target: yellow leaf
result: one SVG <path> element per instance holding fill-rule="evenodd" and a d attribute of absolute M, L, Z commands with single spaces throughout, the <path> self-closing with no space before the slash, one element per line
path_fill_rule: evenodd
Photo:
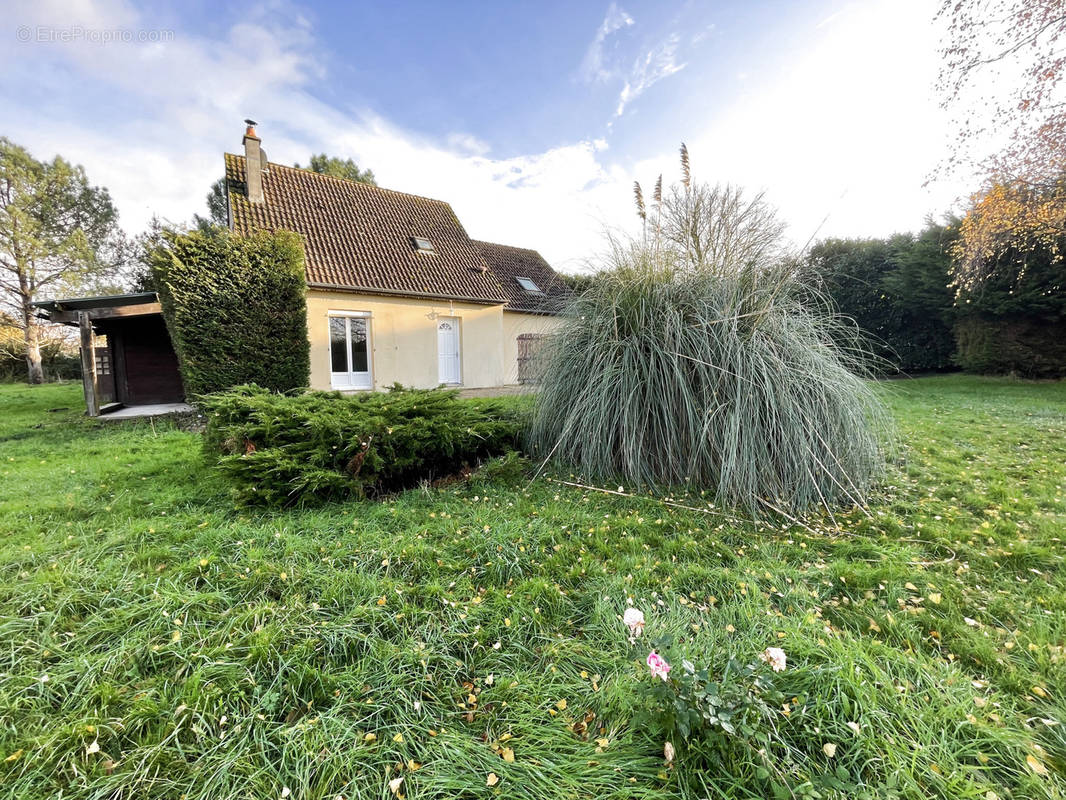
<path fill-rule="evenodd" d="M 942 595 L 939 593 L 930 593 L 928 596 L 929 601 L 935 604 L 940 604 L 942 601 Z"/>
<path fill-rule="evenodd" d="M 1047 768 L 1031 754 L 1026 756 L 1026 763 L 1037 775 L 1046 776 L 1049 774 Z"/>
<path fill-rule="evenodd" d="M 9 763 L 18 760 L 24 753 L 24 749 L 20 749 L 5 758 L 5 762 Z"/>
<path fill-rule="evenodd" d="M 556 707 L 560 710 L 565 710 L 567 707 L 567 701 L 565 698 L 560 700 L 556 703 Z"/>
<path fill-rule="evenodd" d="M 416 771 L 422 767 L 422 764 L 413 760 L 414 759 L 410 759 L 405 763 L 409 771 Z"/>
<path fill-rule="evenodd" d="M 836 751 L 836 745 L 832 743 L 825 743 L 823 746 L 823 751 L 828 758 L 834 758 Z"/>
<path fill-rule="evenodd" d="M 173 630 L 171 639 L 173 643 L 180 642 L 182 634 L 180 630 Z"/>
<path fill-rule="evenodd" d="M 279 578 L 283 581 L 287 580 L 287 574 L 285 571 L 281 571 Z"/>
<path fill-rule="evenodd" d="M 374 733 L 368 733 L 363 737 L 363 741 L 368 743 L 373 742 L 377 740 L 377 735 Z"/>
<path fill-rule="evenodd" d="M 495 786 L 499 781 L 498 776 L 494 773 L 490 772 L 486 779 L 486 786 L 491 787 Z"/>
<path fill-rule="evenodd" d="M 381 596 L 377 601 L 377 606 L 382 606 L 386 605 L 387 601 L 387 599 L 385 596 Z"/>
<path fill-rule="evenodd" d="M 505 762 L 512 763 L 515 761 L 515 757 L 513 749 L 508 747 L 502 748 L 501 755 Z"/>
<path fill-rule="evenodd" d="M 395 795 L 399 794 L 400 789 L 404 780 L 404 776 L 400 776 L 390 781 L 388 785 L 391 792 Z"/>
<path fill-rule="evenodd" d="M 398 743 L 404 743 L 404 738 L 401 733 L 397 733 L 392 737 L 392 741 Z"/>
<path fill-rule="evenodd" d="M 1047 692 L 1040 686 L 1033 686 L 1031 691 L 1035 695 L 1045 700 L 1048 696 Z"/>

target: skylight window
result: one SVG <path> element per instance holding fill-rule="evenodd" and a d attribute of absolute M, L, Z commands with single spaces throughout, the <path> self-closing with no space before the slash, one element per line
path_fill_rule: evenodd
<path fill-rule="evenodd" d="M 411 241 L 417 251 L 429 253 L 436 253 L 436 249 L 431 241 L 425 238 L 417 237 L 412 237 Z"/>
<path fill-rule="evenodd" d="M 534 281 L 527 277 L 516 277 L 515 280 L 525 291 L 537 294 L 543 294 L 543 292 L 540 288 Z"/>

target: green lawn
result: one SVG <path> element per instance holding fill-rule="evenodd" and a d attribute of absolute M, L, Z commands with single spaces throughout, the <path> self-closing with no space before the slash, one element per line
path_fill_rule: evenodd
<path fill-rule="evenodd" d="M 440 490 L 414 490 L 394 500 L 277 514 L 238 509 L 201 459 L 198 436 L 159 424 L 100 424 L 80 417 L 80 386 L 0 386 L 0 798 L 388 798 L 395 793 L 412 798 L 756 798 L 768 791 L 754 763 L 720 760 L 700 743 L 678 746 L 674 764 L 663 761 L 664 730 L 643 715 L 646 649 L 630 648 L 620 617 L 630 599 L 648 615 L 648 633 L 683 636 L 692 659 L 716 667 L 731 653 L 746 660 L 772 644 L 786 649 L 790 665 L 776 680 L 792 702 L 776 723 L 779 737 L 802 756 L 791 787 L 798 797 L 1047 798 L 1066 795 L 1066 568 L 1066 386 L 951 376 L 885 383 L 884 389 L 900 427 L 900 453 L 868 518 L 859 513 L 754 527 L 656 502 L 583 491 L 554 483 L 479 479 Z M 699 497 L 681 497 L 681 504 L 707 506 Z"/>

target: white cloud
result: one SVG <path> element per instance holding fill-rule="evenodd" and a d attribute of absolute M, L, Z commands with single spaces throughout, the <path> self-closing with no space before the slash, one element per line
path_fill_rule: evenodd
<path fill-rule="evenodd" d="M 221 173 L 223 151 L 239 152 L 243 117 L 255 116 L 271 159 L 283 163 L 305 162 L 311 152 L 335 153 L 372 169 L 383 186 L 448 200 L 473 237 L 537 248 L 556 266 L 573 269 L 602 249 L 604 227 L 633 224 L 631 181 L 678 174 L 676 153 L 621 153 L 602 139 L 578 141 L 508 159 L 492 158 L 487 144 L 473 134 L 457 133 L 437 141 L 414 134 L 371 112 L 335 109 L 312 96 L 309 85 L 323 75 L 312 33 L 306 24 L 282 25 L 265 16 L 248 20 L 214 39 L 179 33 L 169 45 L 37 46 L 20 50 L 1 42 L 0 104 L 5 107 L 5 134 L 43 158 L 57 152 L 85 166 L 91 179 L 110 188 L 129 231 L 139 230 L 153 214 L 180 221 L 203 209 L 207 188 Z M 709 107 L 705 96 L 686 100 L 690 127 L 678 134 L 689 142 L 696 179 L 734 181 L 755 189 L 766 188 L 801 244 L 829 214 L 822 234 L 877 235 L 918 227 L 926 213 L 946 210 L 958 187 L 922 188 L 923 180 L 942 152 L 948 129 L 931 90 L 938 61 L 928 5 L 924 0 L 873 0 L 848 7 L 814 31 L 814 20 L 795 50 L 733 66 L 748 74 L 741 98 L 729 108 Z M 682 68 L 669 41 L 645 53 L 634 66 L 622 108 L 658 80 Z M 100 26 L 153 27 L 127 5 L 82 2 L 83 19 Z M 13 22 L 71 24 L 67 7 L 44 2 L 23 7 Z M 70 113 L 81 91 L 116 98 L 114 106 L 83 114 Z M 40 103 L 45 92 L 59 94 L 61 104 Z M 618 8 L 616 19 L 631 19 Z"/>
<path fill-rule="evenodd" d="M 801 245 L 817 230 L 819 236 L 877 236 L 920 228 L 926 215 L 944 214 L 967 189 L 966 183 L 922 185 L 946 151 L 946 142 L 955 133 L 935 94 L 934 83 L 939 65 L 938 32 L 931 23 L 934 10 L 926 0 L 878 0 L 846 6 L 816 27 L 795 34 L 803 42 L 793 51 L 779 53 L 777 63 L 742 65 L 748 74 L 738 100 L 707 118 L 694 117 L 691 129 L 679 135 L 687 139 L 694 176 L 700 180 L 737 182 L 753 190 L 764 189 L 789 223 L 792 238 Z M 672 152 L 639 162 L 634 171 L 647 182 L 660 172 L 677 176 L 677 156 Z"/>
<path fill-rule="evenodd" d="M 686 65 L 677 63 L 677 51 L 681 36 L 675 33 L 670 35 L 663 41 L 637 59 L 619 96 L 615 117 L 620 117 L 628 104 L 637 98 L 655 83 L 682 70 Z"/>
<path fill-rule="evenodd" d="M 634 25 L 634 20 L 627 12 L 612 2 L 608 8 L 604 19 L 587 49 L 579 70 L 579 74 L 585 82 L 605 81 L 615 76 L 615 70 L 605 66 L 604 47 L 608 38 L 618 30 Z"/>

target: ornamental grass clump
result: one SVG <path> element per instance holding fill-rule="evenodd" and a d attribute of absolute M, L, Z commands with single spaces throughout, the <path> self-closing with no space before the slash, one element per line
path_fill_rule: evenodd
<path fill-rule="evenodd" d="M 531 448 L 539 457 L 554 460 L 595 479 L 618 479 L 642 487 L 686 486 L 710 491 L 721 502 L 753 509 L 799 510 L 815 504 L 860 504 L 884 462 L 881 446 L 883 410 L 866 380 L 861 350 L 839 345 L 846 327 L 817 300 L 782 240 L 783 227 L 759 195 L 748 201 L 737 188 L 692 185 L 683 154 L 684 180 L 664 197 L 658 183 L 650 213 L 636 191 L 644 235 L 630 242 L 612 241 L 608 265 L 567 308 L 562 327 L 542 356 L 543 379 L 530 434 Z"/>

